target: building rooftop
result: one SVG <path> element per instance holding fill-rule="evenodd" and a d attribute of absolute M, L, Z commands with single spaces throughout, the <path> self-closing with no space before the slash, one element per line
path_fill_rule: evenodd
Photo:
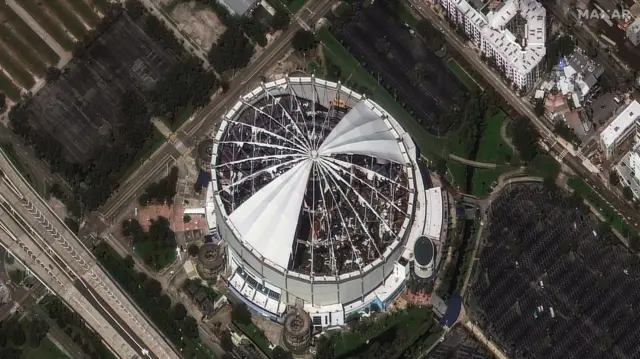
<path fill-rule="evenodd" d="M 223 4 L 237 15 L 243 15 L 259 0 L 220 0 Z"/>
<path fill-rule="evenodd" d="M 245 97 L 228 113 L 217 134 L 212 162 L 216 179 L 213 184 L 218 207 L 227 224 L 242 243 L 271 264 L 298 273 L 320 275 L 333 275 L 358 271 L 382 257 L 402 240 L 413 213 L 414 168 L 412 158 L 405 146 L 413 146 L 400 125 L 376 104 L 340 85 L 310 78 L 291 78 L 265 84 Z"/>
<path fill-rule="evenodd" d="M 417 264 L 422 266 L 426 266 L 432 262 L 434 257 L 435 251 L 434 245 L 432 241 L 426 236 L 422 236 L 417 239 L 414 245 L 414 258 Z"/>
<path fill-rule="evenodd" d="M 457 0 L 456 5 L 466 16 L 473 23 L 480 29 L 484 39 L 492 44 L 495 49 L 508 61 L 510 65 L 520 73 L 524 74 L 529 72 L 542 61 L 546 53 L 545 43 L 546 39 L 546 11 L 541 4 L 534 0 L 508 0 L 496 11 L 489 11 L 486 16 L 476 9 L 465 0 Z M 521 40 L 508 29 L 508 25 L 517 16 L 521 17 L 526 23 Z"/>
<path fill-rule="evenodd" d="M 626 131 L 640 116 L 640 103 L 634 100 L 621 112 L 617 116 L 603 131 L 600 135 L 600 139 L 604 147 L 608 148 L 614 144 L 620 135 Z"/>

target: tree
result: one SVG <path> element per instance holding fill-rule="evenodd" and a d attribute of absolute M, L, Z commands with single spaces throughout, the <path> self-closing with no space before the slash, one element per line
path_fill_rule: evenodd
<path fill-rule="evenodd" d="M 188 223 L 192 220 L 191 219 L 190 215 L 186 214 L 183 217 L 183 221 L 184 223 Z"/>
<path fill-rule="evenodd" d="M 315 35 L 311 31 L 300 29 L 294 35 L 292 39 L 292 47 L 297 51 L 302 53 L 306 53 L 313 49 L 316 44 L 316 40 Z"/>
<path fill-rule="evenodd" d="M 271 25 L 273 29 L 278 30 L 285 30 L 288 28 L 290 21 L 290 17 L 288 12 L 284 9 L 278 9 L 273 17 L 271 21 Z"/>
<path fill-rule="evenodd" d="M 556 188 L 555 178 L 551 176 L 548 176 L 544 177 L 543 185 L 545 189 L 550 190 L 554 190 L 552 189 Z"/>
<path fill-rule="evenodd" d="M 142 16 L 145 12 L 146 10 L 143 4 L 138 0 L 127 0 L 125 3 L 125 8 L 128 14 L 131 19 L 136 20 Z"/>
<path fill-rule="evenodd" d="M 436 51 L 442 48 L 445 42 L 444 35 L 437 29 L 426 19 L 421 19 L 417 24 L 416 28 L 417 32 L 423 39 L 428 48 L 432 51 Z"/>
<path fill-rule="evenodd" d="M 250 324 L 251 322 L 251 313 L 248 308 L 246 304 L 242 303 L 241 303 L 232 307 L 232 320 L 239 323 L 246 325 Z"/>
<path fill-rule="evenodd" d="M 537 154 L 539 149 L 538 147 L 538 143 L 540 136 L 536 129 L 528 119 L 523 118 L 512 122 L 513 137 L 512 139 L 514 145 L 518 151 L 523 161 L 528 162 L 532 160 Z"/>
<path fill-rule="evenodd" d="M 187 251 L 190 257 L 195 257 L 197 256 L 199 251 L 199 247 L 195 244 L 190 244 L 188 247 Z"/>
<path fill-rule="evenodd" d="M 247 38 L 240 26 L 235 25 L 227 28 L 214 45 L 212 45 L 208 55 L 209 62 L 217 71 L 222 72 L 233 69 L 237 69 L 244 68 L 249 62 L 254 52 L 254 47 Z"/>
<path fill-rule="evenodd" d="M 187 315 L 187 311 L 185 307 L 182 303 L 178 303 L 172 308 L 171 313 L 172 318 L 176 321 L 180 321 L 184 319 Z"/>
<path fill-rule="evenodd" d="M 623 194 L 624 198 L 628 201 L 630 201 L 632 200 L 634 195 L 633 192 L 630 187 L 626 186 L 624 186 L 623 190 Z"/>
<path fill-rule="evenodd" d="M 616 171 L 612 170 L 609 173 L 609 180 L 610 184 L 614 186 L 618 186 L 620 183 L 620 179 Z"/>
<path fill-rule="evenodd" d="M 221 348 L 227 352 L 231 352 L 233 350 L 234 346 L 230 332 L 226 330 L 221 333 L 220 340 L 220 344 Z"/>
<path fill-rule="evenodd" d="M 49 329 L 49 324 L 45 321 L 34 318 L 32 319 L 24 319 L 22 322 L 24 330 L 26 335 L 27 341 L 28 346 L 32 348 L 37 348 L 40 344 L 41 340 L 45 337 Z"/>
<path fill-rule="evenodd" d="M 190 316 L 186 316 L 183 321 L 182 324 L 182 331 L 184 335 L 190 338 L 195 339 L 199 337 L 198 325 L 196 319 Z"/>
<path fill-rule="evenodd" d="M 3 112 L 5 110 L 6 102 L 6 95 L 4 93 L 0 92 L 0 112 Z"/>
<path fill-rule="evenodd" d="M 59 77 L 61 73 L 61 70 L 54 66 L 51 66 L 46 69 L 45 75 L 45 79 L 47 83 L 52 83 L 56 81 Z"/>

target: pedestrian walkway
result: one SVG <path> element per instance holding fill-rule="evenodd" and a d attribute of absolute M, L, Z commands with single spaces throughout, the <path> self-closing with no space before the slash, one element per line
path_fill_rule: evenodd
<path fill-rule="evenodd" d="M 6 4 L 44 41 L 52 49 L 60 56 L 60 63 L 64 62 L 65 65 L 71 59 L 72 55 L 68 52 L 63 49 L 61 45 L 50 36 L 31 15 L 13 0 L 6 0 Z M 63 65 L 58 64 L 61 68 Z"/>
<path fill-rule="evenodd" d="M 475 161 L 464 158 L 453 154 L 449 154 L 449 158 L 454 161 L 473 167 L 480 168 L 493 169 L 497 167 L 497 164 L 493 163 L 488 163 Z"/>

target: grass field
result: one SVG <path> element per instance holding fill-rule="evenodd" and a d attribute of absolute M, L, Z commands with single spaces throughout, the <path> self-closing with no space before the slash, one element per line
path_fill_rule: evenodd
<path fill-rule="evenodd" d="M 410 115 L 408 111 L 389 94 L 366 69 L 361 66 L 358 62 L 326 28 L 318 31 L 317 36 L 322 42 L 325 49 L 324 53 L 336 66 L 340 66 L 344 82 L 347 86 L 351 83 L 356 83 L 368 89 L 372 92 L 372 99 L 380 105 L 394 117 L 413 137 L 417 145 L 425 156 L 435 159 L 441 156 L 442 149 L 445 145 L 444 138 L 439 138 L 430 134 Z"/>
<path fill-rule="evenodd" d="M 40 57 L 49 65 L 53 65 L 57 64 L 60 58 L 53 49 L 48 46 L 45 41 L 40 38 L 11 8 L 4 4 L 0 4 L 0 17 L 5 18 L 5 26 L 11 27 L 14 33 L 19 33 L 21 37 L 33 50 Z"/>
<path fill-rule="evenodd" d="M 45 337 L 37 348 L 30 348 L 25 345 L 25 349 L 19 359 L 68 359 L 68 356 L 63 353 L 52 341 Z"/>
<path fill-rule="evenodd" d="M 66 34 L 64 29 L 53 19 L 48 15 L 46 13 L 37 0 L 25 0 L 20 2 L 20 6 L 29 13 L 52 38 L 63 48 L 68 51 L 71 51 L 73 47 L 73 41 L 71 37 Z"/>
<path fill-rule="evenodd" d="M 629 232 L 631 228 L 618 213 L 617 214 L 613 207 L 607 202 L 586 183 L 581 179 L 577 177 L 572 177 L 567 180 L 567 185 L 575 191 L 595 208 L 606 218 L 611 218 L 611 227 L 623 235 Z"/>
<path fill-rule="evenodd" d="M 31 175 L 27 169 L 23 164 L 18 158 L 16 153 L 12 145 L 7 143 L 0 142 L 0 147 L 9 160 L 20 174 L 33 186 L 35 187 L 32 180 Z"/>
<path fill-rule="evenodd" d="M 304 6 L 307 1 L 308 0 L 288 0 L 286 1 L 285 1 L 287 8 L 293 13 L 297 12 L 299 10 Z"/>
<path fill-rule="evenodd" d="M 467 170 L 467 166 L 458 162 L 452 160 L 448 160 L 447 165 L 450 175 L 451 173 L 451 178 L 447 178 L 449 181 L 458 186 L 463 190 L 465 189 L 466 181 Z"/>
<path fill-rule="evenodd" d="M 71 7 L 81 18 L 85 23 L 92 27 L 94 27 L 100 22 L 100 18 L 94 11 L 85 1 L 69 0 L 62 0 L 64 1 L 71 6 Z"/>
<path fill-rule="evenodd" d="M 19 60 L 12 58 L 11 55 L 3 50 L 0 50 L 0 66 L 16 81 L 18 85 L 26 89 L 30 89 L 35 83 L 35 79 L 23 65 L 19 63 Z M 0 41 L 0 46 L 2 45 L 2 41 Z"/>
<path fill-rule="evenodd" d="M 515 159 L 517 159 L 517 155 L 514 156 L 512 150 L 507 143 L 505 143 L 500 134 L 500 130 L 506 118 L 506 114 L 500 109 L 497 113 L 487 119 L 486 124 L 486 128 L 484 129 L 476 157 L 476 161 L 501 164 L 506 164 L 510 163 Z"/>
<path fill-rule="evenodd" d="M 501 166 L 494 169 L 474 168 L 474 174 L 472 184 L 472 188 L 468 192 L 472 195 L 480 197 L 486 196 L 490 193 L 490 189 L 493 184 L 497 181 L 500 175 L 504 173 L 514 169 L 513 167 L 505 166 Z"/>
<path fill-rule="evenodd" d="M 33 74 L 39 77 L 43 76 L 46 70 L 47 66 L 30 47 L 18 38 L 7 28 L 3 26 L 0 26 L 0 44 L 2 44 L 19 57 L 20 62 Z"/>
<path fill-rule="evenodd" d="M 48 9 L 49 13 L 56 17 L 63 26 L 69 32 L 77 39 L 82 39 L 86 32 L 86 30 L 80 19 L 71 11 L 64 5 L 63 0 L 49 0 L 41 5 Z"/>
<path fill-rule="evenodd" d="M 480 87 L 466 70 L 453 58 L 449 58 L 446 62 L 447 67 L 458 79 L 464 86 L 473 91 L 481 89 Z"/>
<path fill-rule="evenodd" d="M 614 229 L 621 233 L 626 233 L 630 228 L 620 215 L 618 215 L 612 206 L 608 203 L 584 181 L 577 177 L 573 177 L 568 179 L 567 183 L 569 187 L 576 191 L 588 202 L 607 218 L 612 218 L 611 224 Z"/>
<path fill-rule="evenodd" d="M 104 14 L 105 13 L 110 9 L 112 5 L 110 4 L 109 0 L 89 0 L 90 3 L 94 6 L 101 12 Z"/>
<path fill-rule="evenodd" d="M 179 117 L 170 124 L 171 131 L 175 131 L 179 129 L 188 119 L 188 118 L 192 116 L 194 112 L 194 110 L 193 106 L 189 105 L 181 112 L 181 113 Z"/>
<path fill-rule="evenodd" d="M 14 85 L 10 79 L 3 74 L 5 73 L 0 72 L 0 91 L 6 94 L 7 98 L 14 102 L 20 101 L 20 89 Z"/>
<path fill-rule="evenodd" d="M 533 159 L 527 166 L 526 173 L 536 176 L 543 177 L 551 177 L 555 178 L 559 172 L 560 168 L 560 165 L 554 158 L 547 154 L 537 154 Z"/>

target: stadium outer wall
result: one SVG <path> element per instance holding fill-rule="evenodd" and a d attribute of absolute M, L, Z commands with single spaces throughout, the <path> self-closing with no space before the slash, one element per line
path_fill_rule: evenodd
<path fill-rule="evenodd" d="M 387 116 L 395 129 L 401 134 L 412 165 L 408 167 L 408 179 L 411 189 L 408 202 L 407 217 L 402 226 L 401 237 L 389 246 L 383 255 L 359 272 L 346 273 L 339 276 L 310 276 L 287 270 L 271 263 L 248 245 L 239 240 L 227 220 L 221 198 L 216 194 L 214 198 L 216 209 L 216 217 L 218 230 L 223 241 L 227 244 L 229 265 L 233 268 L 239 267 L 252 276 L 259 282 L 265 281 L 267 287 L 275 287 L 281 290 L 281 300 L 292 306 L 300 301 L 315 307 L 345 305 L 351 302 L 361 301 L 370 293 L 377 289 L 397 270 L 396 263 L 402 254 L 407 240 L 411 235 L 418 197 L 415 193 L 416 188 L 422 188 L 418 166 L 416 160 L 416 147 L 411 138 L 396 120 L 377 104 L 369 102 L 374 105 L 374 109 Z M 328 107 L 328 102 L 335 98 L 337 92 L 348 99 L 346 105 L 350 107 L 363 100 L 363 96 L 337 83 L 307 77 L 309 78 L 287 78 L 265 84 L 246 95 L 225 115 L 225 120 L 232 120 L 245 109 L 243 102 L 253 103 L 264 97 L 267 90 L 272 95 L 288 94 L 287 90 L 283 90 L 283 86 L 313 86 L 325 89 L 325 96 L 317 95 L 319 104 L 325 99 L 327 103 L 322 104 Z M 216 142 L 222 137 L 227 124 L 223 121 L 216 135 Z M 219 189 L 214 172 L 212 185 L 215 194 Z M 212 160 L 214 165 L 217 159 L 217 142 L 214 147 Z M 298 95 L 303 91 L 295 90 Z M 416 180 L 420 181 L 418 187 Z"/>

